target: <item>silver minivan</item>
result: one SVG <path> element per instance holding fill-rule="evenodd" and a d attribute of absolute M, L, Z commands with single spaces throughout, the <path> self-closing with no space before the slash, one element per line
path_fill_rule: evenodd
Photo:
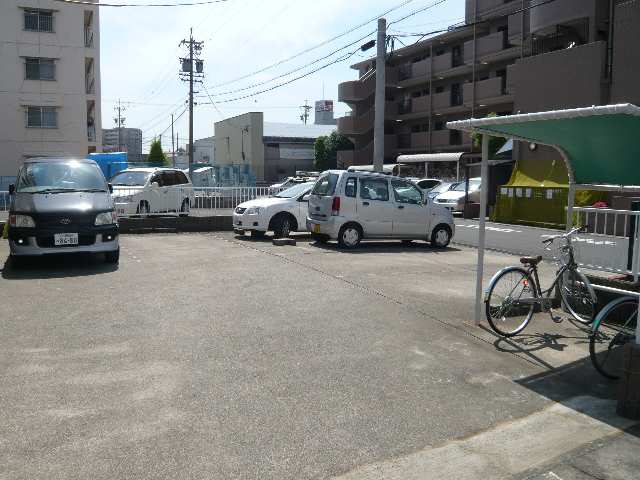
<path fill-rule="evenodd" d="M 454 234 L 455 230 L 452 214 L 446 208 L 436 205 L 414 184 L 403 178 L 375 173 L 332 170 L 323 173 L 317 181 L 309 197 L 307 229 L 318 241 L 337 240 L 340 248 L 354 248 L 364 239 L 397 239 L 405 241 L 418 240 L 427 240 L 435 247 L 444 248 L 449 244 Z"/>
<path fill-rule="evenodd" d="M 119 229 L 109 185 L 97 164 L 93 160 L 68 158 L 33 158 L 25 161 L 19 171 L 16 184 L 9 187 L 10 198 L 8 235 L 11 255 L 14 262 L 25 256 L 66 253 L 104 253 L 108 263 L 119 262 Z"/>

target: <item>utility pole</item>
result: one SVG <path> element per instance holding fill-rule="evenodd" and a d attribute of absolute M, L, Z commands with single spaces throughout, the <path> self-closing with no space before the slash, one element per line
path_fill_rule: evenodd
<path fill-rule="evenodd" d="M 172 164 L 175 169 L 175 146 L 174 139 L 175 141 L 174 132 L 174 116 L 172 113 L 171 118 L 171 128 L 172 148 Z"/>
<path fill-rule="evenodd" d="M 377 48 L 376 71 L 375 108 L 374 133 L 374 152 L 373 159 L 374 171 L 380 173 L 383 171 L 384 157 L 384 137 L 385 115 L 386 71 L 386 19 L 380 18 L 378 22 Z"/>
<path fill-rule="evenodd" d="M 117 113 L 117 115 L 114 119 L 116 126 L 118 130 L 118 152 L 122 151 L 122 139 L 121 130 L 124 124 L 126 119 L 121 115 L 127 108 L 121 105 L 121 100 L 118 98 L 118 102 L 114 109 Z"/>
<path fill-rule="evenodd" d="M 301 116 L 300 115 L 300 120 L 306 125 L 307 125 L 309 118 L 309 113 L 312 108 L 312 107 L 308 105 L 308 100 L 305 100 L 305 105 L 299 107 L 301 108 L 303 112 Z"/>
<path fill-rule="evenodd" d="M 182 40 L 179 46 L 187 46 L 189 56 L 180 58 L 182 65 L 180 76 L 182 81 L 189 82 L 189 98 L 188 102 L 189 114 L 189 141 L 188 145 L 189 165 L 189 171 L 191 175 L 193 171 L 193 120 L 194 92 L 193 88 L 195 83 L 202 83 L 203 75 L 203 61 L 198 58 L 202 50 L 204 42 L 195 41 L 193 37 L 193 30 L 191 27 L 189 40 Z M 194 70 L 194 61 L 195 63 L 195 73 Z"/>

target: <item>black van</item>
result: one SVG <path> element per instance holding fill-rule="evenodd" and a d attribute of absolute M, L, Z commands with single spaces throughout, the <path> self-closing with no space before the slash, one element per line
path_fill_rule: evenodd
<path fill-rule="evenodd" d="M 104 253 L 107 262 L 116 264 L 119 260 L 119 231 L 110 187 L 96 162 L 87 159 L 65 158 L 34 158 L 26 160 L 20 169 L 16 185 L 10 185 L 9 228 L 8 233 L 11 257 L 15 260 L 25 256 L 66 253 Z"/>

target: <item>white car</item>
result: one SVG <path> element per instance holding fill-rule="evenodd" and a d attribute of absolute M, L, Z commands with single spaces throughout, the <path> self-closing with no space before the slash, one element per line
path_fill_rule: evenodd
<path fill-rule="evenodd" d="M 428 192 L 442 184 L 442 180 L 429 178 L 421 178 L 423 179 L 418 179 L 413 182 L 424 192 Z"/>
<path fill-rule="evenodd" d="M 299 231 L 305 231 L 309 193 L 315 182 L 307 182 L 295 185 L 271 197 L 255 199 L 238 205 L 233 214 L 233 229 L 238 234 L 243 234 L 248 231 L 254 237 L 261 238 L 269 231 L 273 231 L 275 236 L 279 238 L 286 237 L 292 232 Z"/>
<path fill-rule="evenodd" d="M 464 208 L 466 193 L 466 181 L 462 181 L 456 186 L 450 190 L 442 193 L 435 197 L 434 201 L 435 203 L 448 209 L 453 212 L 462 212 Z M 476 203 L 480 202 L 481 178 L 471 178 L 469 181 L 469 188 L 468 192 L 469 198 L 469 202 Z"/>
<path fill-rule="evenodd" d="M 188 216 L 194 199 L 194 193 L 193 186 L 188 176 L 182 170 L 169 168 L 132 168 L 123 170 L 112 177 L 110 182 L 113 188 L 113 196 L 117 215 L 121 216 L 162 214 L 173 213 L 183 216 Z"/>
<path fill-rule="evenodd" d="M 340 248 L 355 248 L 363 239 L 387 238 L 407 241 L 419 239 L 429 241 L 434 247 L 445 248 L 450 242 L 456 230 L 451 212 L 429 201 L 426 196 L 417 186 L 403 178 L 374 173 L 356 172 L 333 170 L 323 173 L 316 183 L 309 197 L 309 214 L 307 218 L 307 228 L 318 241 L 323 241 L 337 239 Z"/>

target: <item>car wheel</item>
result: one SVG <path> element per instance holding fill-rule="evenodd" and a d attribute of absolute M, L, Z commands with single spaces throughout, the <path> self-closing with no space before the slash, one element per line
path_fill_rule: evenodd
<path fill-rule="evenodd" d="M 353 224 L 347 224 L 342 227 L 339 232 L 338 239 L 338 244 L 340 248 L 347 249 L 352 249 L 358 246 L 362 239 L 362 232 L 361 228 L 357 225 Z"/>
<path fill-rule="evenodd" d="M 311 238 L 316 242 L 321 244 L 325 244 L 328 242 L 329 238 L 327 235 L 317 234 L 311 234 Z"/>
<path fill-rule="evenodd" d="M 106 263 L 112 264 L 116 264 L 119 263 L 120 249 L 118 248 L 117 250 L 108 252 L 105 253 L 105 259 Z"/>
<path fill-rule="evenodd" d="M 284 238 L 289 237 L 291 232 L 294 228 L 291 217 L 286 214 L 281 214 L 276 217 L 273 221 L 273 229 L 275 238 Z"/>
<path fill-rule="evenodd" d="M 450 228 L 446 225 L 439 225 L 432 231 L 430 242 L 432 246 L 439 248 L 444 248 L 448 246 L 451 240 L 451 232 Z"/>
<path fill-rule="evenodd" d="M 265 237 L 266 232 L 262 231 L 259 231 L 253 230 L 250 232 L 251 238 L 257 239 L 261 239 Z"/>
<path fill-rule="evenodd" d="M 189 216 L 190 212 L 190 202 L 188 198 L 185 198 L 182 203 L 179 216 L 181 217 L 185 217 Z"/>
<path fill-rule="evenodd" d="M 141 215 L 142 216 L 148 216 L 150 212 L 150 207 L 148 202 L 146 201 L 141 201 L 137 208 L 137 214 Z"/>

